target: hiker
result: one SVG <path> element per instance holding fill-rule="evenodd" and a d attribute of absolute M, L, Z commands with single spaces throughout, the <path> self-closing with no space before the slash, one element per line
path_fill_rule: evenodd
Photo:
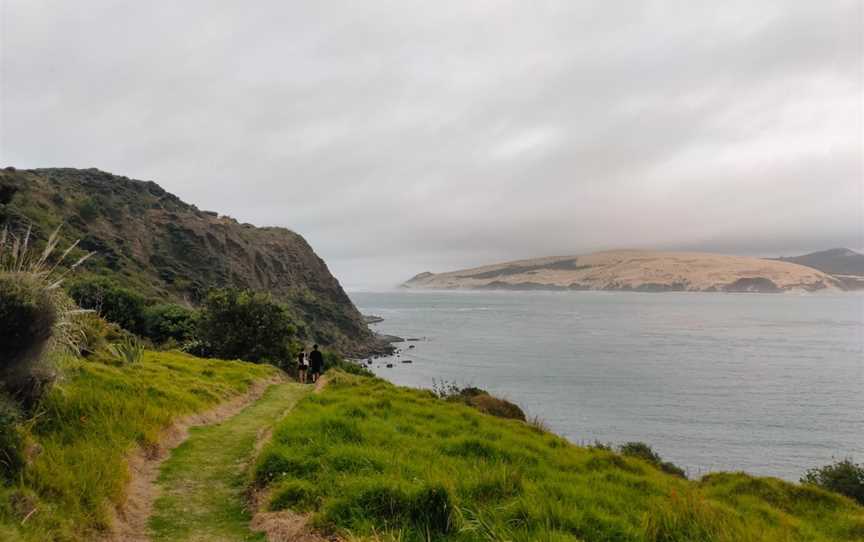
<path fill-rule="evenodd" d="M 302 384 L 307 384 L 307 373 L 309 366 L 309 361 L 306 354 L 305 350 L 301 349 L 298 355 L 298 381 Z"/>
<path fill-rule="evenodd" d="M 319 349 L 318 344 L 315 344 L 312 351 L 309 355 L 309 362 L 311 370 L 312 383 L 316 383 L 323 370 L 323 356 Z"/>

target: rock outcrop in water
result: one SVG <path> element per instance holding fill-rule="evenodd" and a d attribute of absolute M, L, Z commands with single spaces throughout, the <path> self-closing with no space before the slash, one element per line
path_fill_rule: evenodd
<path fill-rule="evenodd" d="M 551 257 L 510 262 L 438 274 L 424 272 L 403 283 L 405 288 L 446 289 L 546 290 L 608 290 L 650 292 L 676 292 L 685 291 L 773 293 L 795 291 L 841 290 L 844 286 L 838 279 L 815 269 L 789 262 L 756 258 L 704 253 L 666 252 L 631 250 L 617 250 L 578 256 Z"/>

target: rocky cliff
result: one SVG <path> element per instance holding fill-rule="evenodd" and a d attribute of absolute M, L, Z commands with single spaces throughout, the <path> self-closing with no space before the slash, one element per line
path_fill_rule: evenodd
<path fill-rule="evenodd" d="M 792 263 L 755 258 L 703 253 L 685 253 L 627 250 L 619 250 L 576 256 L 553 257 L 516 261 L 451 272 L 435 274 L 427 272 L 419 274 L 402 285 L 409 288 L 460 289 L 563 290 L 618 290 L 652 292 L 683 291 L 774 293 L 788 291 L 840 290 L 843 286 L 837 279 L 817 270 Z"/>
<path fill-rule="evenodd" d="M 34 237 L 44 239 L 58 225 L 63 224 L 62 234 L 68 240 L 81 239 L 81 249 L 96 252 L 96 256 L 87 262 L 86 272 L 110 277 L 151 297 L 196 304 L 211 287 L 232 286 L 270 292 L 278 299 L 286 303 L 306 325 L 310 339 L 337 347 L 348 353 L 362 353 L 375 348 L 375 340 L 361 316 L 325 264 L 300 235 L 287 229 L 255 227 L 184 202 L 152 181 L 139 181 L 93 169 L 56 169 L 16 170 L 0 170 L 0 225 L 20 231 L 32 225 Z"/>

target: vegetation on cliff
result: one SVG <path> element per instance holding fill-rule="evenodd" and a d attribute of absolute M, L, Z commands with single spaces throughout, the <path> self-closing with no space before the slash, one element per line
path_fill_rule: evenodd
<path fill-rule="evenodd" d="M 282 228 L 260 228 L 189 205 L 152 182 L 138 181 L 96 170 L 60 169 L 0 170 L 0 226 L 18 232 L 31 228 L 34 241 L 42 244 L 59 225 L 63 242 L 81 241 L 70 255 L 71 259 L 91 251 L 95 253 L 77 276 L 82 297 L 96 289 L 119 295 L 112 300 L 144 307 L 168 303 L 188 307 L 201 303 L 212 288 L 227 287 L 269 293 L 291 311 L 297 321 L 306 324 L 297 331 L 308 334 L 307 340 L 331 345 L 347 353 L 367 351 L 374 346 L 374 338 L 359 313 L 327 267 L 300 235 Z M 117 322 L 136 333 L 145 322 L 135 320 Z M 91 288 L 87 283 L 95 283 L 100 288 Z"/>

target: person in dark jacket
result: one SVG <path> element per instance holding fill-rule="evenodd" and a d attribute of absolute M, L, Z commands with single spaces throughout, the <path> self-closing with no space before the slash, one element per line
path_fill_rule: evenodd
<path fill-rule="evenodd" d="M 319 347 L 316 343 L 309 355 L 310 370 L 313 384 L 317 381 L 323 371 L 323 354 L 319 351 Z"/>

